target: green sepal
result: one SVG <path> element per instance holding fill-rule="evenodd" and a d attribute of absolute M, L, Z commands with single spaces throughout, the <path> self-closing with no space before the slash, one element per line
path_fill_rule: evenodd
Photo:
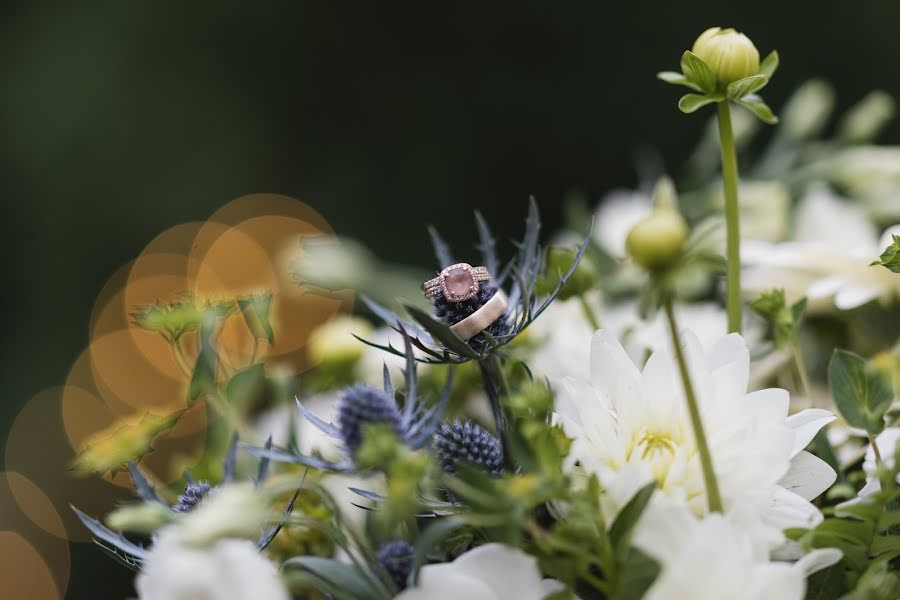
<path fill-rule="evenodd" d="M 716 90 L 716 76 L 710 67 L 699 57 L 689 51 L 685 51 L 681 59 L 681 65 L 682 71 L 687 80 L 695 84 L 702 91 L 708 94 L 713 94 Z"/>
<path fill-rule="evenodd" d="M 778 52 L 773 50 L 760 64 L 760 74 L 764 75 L 768 78 L 771 78 L 778 67 L 780 63 Z"/>
<path fill-rule="evenodd" d="M 702 94 L 687 94 L 682 96 L 678 103 L 678 108 L 683 112 L 687 114 L 693 113 L 700 108 L 707 105 L 718 101 L 718 97 Z"/>
<path fill-rule="evenodd" d="M 675 85 L 682 85 L 690 88 L 701 93 L 703 90 L 699 86 L 692 82 L 683 74 L 679 72 L 669 71 L 665 71 L 657 74 L 657 78 L 667 83 Z"/>
<path fill-rule="evenodd" d="M 237 299 L 237 303 L 247 326 L 252 335 L 257 339 L 265 340 L 271 345 L 274 341 L 274 332 L 270 322 L 270 315 L 273 296 L 273 292 L 269 292 L 261 295 L 252 295 L 248 297 Z"/>
<path fill-rule="evenodd" d="M 727 88 L 726 95 L 729 99 L 737 100 L 755 92 L 763 88 L 769 82 L 769 77 L 762 74 L 758 74 L 737 80 L 729 84 Z"/>
<path fill-rule="evenodd" d="M 749 94 L 735 101 L 750 111 L 759 119 L 768 124 L 774 124 L 778 122 L 778 118 L 774 114 L 769 106 L 757 94 Z"/>

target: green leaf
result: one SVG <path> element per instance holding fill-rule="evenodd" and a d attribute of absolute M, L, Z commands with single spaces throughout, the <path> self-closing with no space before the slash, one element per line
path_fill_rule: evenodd
<path fill-rule="evenodd" d="M 692 82 L 686 77 L 682 73 L 670 71 L 657 73 L 658 78 L 663 81 L 675 85 L 682 85 L 690 88 L 701 93 L 703 90 L 699 86 Z"/>
<path fill-rule="evenodd" d="M 679 99 L 678 108 L 684 113 L 689 114 L 694 112 L 704 106 L 716 102 L 716 98 L 711 96 L 698 94 L 686 94 Z"/>
<path fill-rule="evenodd" d="M 444 345 L 447 349 L 467 358 L 477 359 L 479 356 L 472 348 L 453 333 L 448 326 L 438 321 L 422 310 L 412 306 L 405 306 L 410 316 L 438 341 Z"/>
<path fill-rule="evenodd" d="M 713 94 L 716 90 L 716 76 L 708 65 L 699 57 L 689 51 L 685 51 L 681 59 L 681 65 L 684 76 L 707 94 Z"/>
<path fill-rule="evenodd" d="M 410 573 L 411 581 L 417 581 L 420 568 L 427 563 L 429 553 L 433 550 L 436 545 L 465 524 L 463 520 L 453 517 L 446 517 L 428 526 L 417 538 Z"/>
<path fill-rule="evenodd" d="M 299 556 L 287 560 L 283 564 L 283 569 L 298 568 L 305 570 L 324 582 L 330 584 L 355 599 L 361 600 L 371 598 L 390 599 L 383 589 L 384 585 L 378 585 L 371 576 L 360 571 L 355 566 L 331 559 L 314 556 Z"/>
<path fill-rule="evenodd" d="M 778 67 L 780 60 L 777 51 L 773 51 L 760 63 L 760 74 L 764 75 L 768 78 L 771 78 Z"/>
<path fill-rule="evenodd" d="M 784 348 L 794 344 L 801 329 L 805 313 L 806 299 L 802 299 L 790 306 L 787 305 L 784 290 L 780 288 L 767 291 L 762 293 L 759 298 L 750 304 L 751 308 L 769 322 L 774 334 L 775 345 L 779 348 Z"/>
<path fill-rule="evenodd" d="M 736 102 L 752 112 L 759 119 L 768 124 L 774 124 L 778 122 L 778 119 L 762 98 L 754 94 L 748 94 Z"/>
<path fill-rule="evenodd" d="M 759 74 L 736 80 L 728 85 L 726 94 L 728 98 L 736 100 L 753 93 L 763 88 L 768 83 L 769 79 L 766 75 Z"/>
<path fill-rule="evenodd" d="M 851 352 L 837 349 L 833 354 L 828 367 L 828 377 L 829 385 L 837 407 L 849 425 L 862 428 L 874 436 L 884 428 L 884 416 L 893 398 L 893 391 L 889 383 L 873 369 L 869 367 L 863 358 Z"/>
<path fill-rule="evenodd" d="M 656 487 L 655 482 L 651 482 L 639 490 L 623 508 L 610 527 L 609 538 L 614 548 L 618 551 L 625 551 L 630 544 L 631 534 L 641 515 L 645 509 Z"/>
<path fill-rule="evenodd" d="M 265 340 L 271 345 L 274 340 L 274 333 L 270 321 L 270 314 L 273 297 L 273 293 L 269 292 L 261 295 L 252 295 L 248 297 L 236 300 L 248 328 L 252 335 L 257 339 Z"/>
<path fill-rule="evenodd" d="M 892 242 L 882 253 L 879 260 L 873 261 L 869 266 L 883 266 L 894 273 L 900 273 L 900 235 L 893 234 L 892 237 Z"/>
<path fill-rule="evenodd" d="M 262 397 L 265 393 L 267 383 L 265 375 L 265 366 L 261 363 L 257 363 L 238 371 L 230 378 L 226 385 L 225 394 L 229 404 L 236 408 L 240 414 L 248 414 L 253 407 L 260 405 Z"/>
<path fill-rule="evenodd" d="M 215 328 L 216 320 L 212 318 L 206 318 L 200 329 L 200 350 L 193 370 L 189 387 L 189 401 L 194 402 L 202 395 L 214 393 L 216 389 L 216 367 L 218 360 L 217 352 L 212 339 Z"/>
<path fill-rule="evenodd" d="M 640 600 L 644 595 L 659 575 L 661 568 L 658 562 L 637 548 L 631 547 L 623 561 L 618 564 L 618 574 L 617 585 L 610 595 L 611 600 Z"/>

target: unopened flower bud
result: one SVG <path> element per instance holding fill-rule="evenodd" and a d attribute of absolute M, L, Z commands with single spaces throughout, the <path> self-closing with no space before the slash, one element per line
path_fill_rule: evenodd
<path fill-rule="evenodd" d="M 143 502 L 138 504 L 130 504 L 121 506 L 108 515 L 106 519 L 108 526 L 117 531 L 124 531 L 147 534 L 151 533 L 160 527 L 173 521 L 176 515 L 172 509 L 158 502 Z"/>
<path fill-rule="evenodd" d="M 714 27 L 706 30 L 698 37 L 693 46 L 692 52 L 704 61 L 711 69 L 722 86 L 726 86 L 731 82 L 757 74 L 760 67 L 760 59 L 758 51 L 749 38 L 731 28 L 724 29 Z"/>
<path fill-rule="evenodd" d="M 626 240 L 626 248 L 629 254 L 636 263 L 649 270 L 657 270 L 669 266 L 679 258 L 688 235 L 687 224 L 677 208 L 676 192 L 670 180 L 664 178 L 658 183 L 654 192 L 655 205 L 652 212 L 633 227 Z"/>

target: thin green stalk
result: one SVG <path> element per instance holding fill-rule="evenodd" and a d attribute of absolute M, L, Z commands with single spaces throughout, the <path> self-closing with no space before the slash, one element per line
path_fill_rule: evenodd
<path fill-rule="evenodd" d="M 809 376 L 802 355 L 799 345 L 799 342 L 795 340 L 792 345 L 792 352 L 794 359 L 797 372 L 800 379 L 802 391 L 813 408 L 816 404 L 812 391 Z"/>
<path fill-rule="evenodd" d="M 717 104 L 718 124 L 720 139 L 722 170 L 725 204 L 725 214 L 727 235 L 726 248 L 726 258 L 727 262 L 726 283 L 727 289 L 726 298 L 728 321 L 728 331 L 740 333 L 742 324 L 740 241 L 737 159 L 730 113 L 729 101 L 722 101 Z"/>
<path fill-rule="evenodd" d="M 666 300 L 665 305 L 665 311 L 669 325 L 672 342 L 683 385 L 690 418 L 695 436 L 707 494 L 708 505 L 710 512 L 723 512 L 723 506 L 709 448 L 705 434 L 694 389 L 684 354 L 671 300 Z"/>
<path fill-rule="evenodd" d="M 596 315 L 596 313 L 587 300 L 584 294 L 580 294 L 578 297 L 584 316 L 595 332 L 601 328 L 600 322 Z"/>

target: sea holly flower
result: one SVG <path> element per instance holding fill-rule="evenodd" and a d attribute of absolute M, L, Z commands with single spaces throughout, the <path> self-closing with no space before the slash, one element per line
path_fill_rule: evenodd
<path fill-rule="evenodd" d="M 376 555 L 380 564 L 391 578 L 398 590 L 403 591 L 407 586 L 407 581 L 411 571 L 414 555 L 415 548 L 408 542 L 404 540 L 393 540 L 382 545 L 378 550 Z"/>
<path fill-rule="evenodd" d="M 499 543 L 493 543 L 480 546 L 463 554 L 452 562 L 428 565 L 421 569 L 416 583 L 397 596 L 397 600 L 457 600 L 462 597 L 468 600 L 542 600 L 552 593 L 561 591 L 564 587 L 555 581 L 542 578 L 535 558 L 517 549 Z"/>
<path fill-rule="evenodd" d="M 668 351 L 656 351 L 640 372 L 615 337 L 602 330 L 592 340 L 590 381 L 567 378 L 557 384 L 556 420 L 573 442 L 564 469 L 570 472 L 596 475 L 604 491 L 605 514 L 615 514 L 638 489 L 652 480 L 659 485 L 654 500 L 683 504 L 699 517 L 708 513 L 703 474 L 674 359 Z M 725 512 L 740 511 L 753 538 L 770 550 L 785 541 L 781 532 L 788 527 L 811 526 L 822 519 L 818 509 L 809 502 L 832 485 L 837 475 L 826 463 L 803 449 L 820 429 L 835 418 L 831 412 L 811 408 L 788 417 L 789 397 L 785 390 L 769 389 L 748 393 L 749 351 L 739 334 L 730 334 L 705 350 L 691 332 L 686 332 L 684 349 L 708 441 Z"/>
<path fill-rule="evenodd" d="M 489 328 L 486 335 L 482 333 L 466 342 L 458 338 L 449 328 L 457 318 L 466 316 L 478 308 L 488 296 L 479 299 L 471 305 L 455 309 L 440 303 L 436 305 L 437 311 L 435 317 L 414 306 L 406 306 L 412 320 L 400 316 L 369 298 L 363 297 L 367 307 L 397 332 L 408 332 L 417 351 L 416 360 L 427 363 L 460 363 L 472 360 L 483 361 L 495 351 L 512 341 L 536 320 L 558 296 L 565 285 L 575 273 L 590 241 L 590 230 L 578 248 L 567 271 L 559 275 L 554 286 L 538 285 L 545 264 L 543 251 L 539 243 L 541 223 L 536 204 L 532 198 L 529 204 L 525 233 L 521 241 L 517 242 L 518 254 L 502 266 L 497 253 L 497 245 L 489 226 L 480 214 L 476 214 L 481 262 L 494 277 L 490 285 L 481 286 L 482 290 L 503 289 L 508 297 L 508 308 L 493 331 Z M 432 227 L 431 234 L 436 256 L 441 267 L 458 263 L 440 235 Z M 403 352 L 390 344 L 367 343 L 397 356 L 404 356 Z"/>
<path fill-rule="evenodd" d="M 318 469 L 337 472 L 354 472 L 359 470 L 354 458 L 362 443 L 367 428 L 372 427 L 391 430 L 399 441 L 413 449 L 419 449 L 429 441 L 442 416 L 449 399 L 452 386 L 452 370 L 438 400 L 428 407 L 425 399 L 418 396 L 416 361 L 410 337 L 403 331 L 406 361 L 404 399 L 402 409 L 398 406 L 395 397 L 396 392 L 388 368 L 384 368 L 382 389 L 359 385 L 348 388 L 340 396 L 336 423 L 329 423 L 310 412 L 298 398 L 297 406 L 302 415 L 321 432 L 341 443 L 341 458 L 335 461 L 295 451 L 269 447 L 247 447 L 248 451 L 258 456 L 281 462 L 306 465 Z"/>
<path fill-rule="evenodd" d="M 745 107 L 764 122 L 771 124 L 777 122 L 777 118 L 757 93 L 768 83 L 778 66 L 779 60 L 777 52 L 773 51 L 761 63 L 755 46 L 745 35 L 734 30 L 715 27 L 707 30 L 698 37 L 691 51 L 685 51 L 681 60 L 682 72 L 662 72 L 657 75 L 664 82 L 685 86 L 699 93 L 686 94 L 678 102 L 679 109 L 686 113 L 691 113 L 708 104 L 725 101 L 732 101 Z"/>
<path fill-rule="evenodd" d="M 439 462 L 443 470 L 451 475 L 455 473 L 457 466 L 461 463 L 473 468 L 480 469 L 494 477 L 500 476 L 503 472 L 503 449 L 500 440 L 478 424 L 468 420 L 462 421 L 458 420 L 452 423 L 441 423 L 433 438 L 433 446 Z"/>

